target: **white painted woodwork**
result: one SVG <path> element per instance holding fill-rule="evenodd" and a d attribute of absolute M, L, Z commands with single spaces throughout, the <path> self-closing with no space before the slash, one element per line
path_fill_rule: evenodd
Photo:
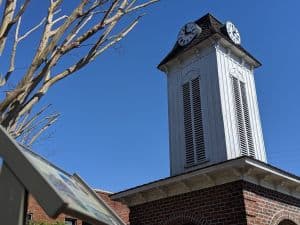
<path fill-rule="evenodd" d="M 139 205 L 149 202 L 199 190 L 240 180 L 246 181 L 284 194 L 296 198 L 300 199 L 300 182 L 299 177 L 294 176 L 286 172 L 264 163 L 258 161 L 248 157 L 244 157 L 237 159 L 228 161 L 197 170 L 187 173 L 153 182 L 133 188 L 111 195 L 113 200 L 121 201 L 129 206 Z"/>
<path fill-rule="evenodd" d="M 266 162 L 266 156 L 261 125 L 257 100 L 254 78 L 254 72 L 252 68 L 241 59 L 237 58 L 229 51 L 220 45 L 215 45 L 218 64 L 218 72 L 221 101 L 222 112 L 224 123 L 225 134 L 227 154 L 227 159 L 235 158 L 240 156 L 240 150 L 237 132 L 237 121 L 234 109 L 235 109 L 234 102 L 231 76 L 235 76 L 239 80 L 245 83 L 246 93 L 249 110 L 250 123 L 252 131 L 255 154 L 256 159 Z"/>
<path fill-rule="evenodd" d="M 221 41 L 217 42 L 209 40 L 204 45 L 203 43 L 186 52 L 181 54 L 176 58 L 164 65 L 164 69 L 167 75 L 168 91 L 168 99 L 170 146 L 170 171 L 171 175 L 175 175 L 192 170 L 241 156 L 239 137 L 232 85 L 232 75 L 245 84 L 246 94 L 249 112 L 249 117 L 254 148 L 255 158 L 262 161 L 266 162 L 266 157 L 257 100 L 252 65 L 244 59 L 236 55 L 236 51 L 231 51 L 230 46 L 224 47 Z M 182 89 L 183 84 L 197 77 L 200 79 L 200 86 L 202 114 L 206 160 L 194 165 L 187 165 L 185 157 L 185 148 L 184 119 Z"/>

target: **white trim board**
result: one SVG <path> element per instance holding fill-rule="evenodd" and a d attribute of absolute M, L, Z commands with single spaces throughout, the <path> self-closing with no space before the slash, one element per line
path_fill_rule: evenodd
<path fill-rule="evenodd" d="M 138 205 L 160 199 L 194 191 L 227 183 L 239 180 L 247 181 L 285 194 L 300 199 L 300 179 L 299 177 L 277 168 L 273 166 L 248 157 L 241 157 L 236 159 L 231 160 L 179 175 L 163 179 L 146 184 L 113 194 L 111 197 L 114 200 L 120 201 L 130 206 Z"/>

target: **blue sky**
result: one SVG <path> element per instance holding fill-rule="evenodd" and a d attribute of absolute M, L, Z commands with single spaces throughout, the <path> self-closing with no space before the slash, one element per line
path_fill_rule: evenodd
<path fill-rule="evenodd" d="M 179 29 L 186 23 L 197 19 L 209 12 L 222 21 L 230 20 L 236 24 L 240 31 L 242 39 L 242 45 L 251 53 L 262 62 L 263 66 L 257 70 L 255 75 L 265 142 L 269 163 L 299 175 L 300 147 L 300 106 L 299 102 L 300 92 L 300 73 L 299 69 L 300 51 L 299 41 L 300 1 L 268 1 L 256 0 L 248 1 L 228 0 L 224 1 L 210 0 L 163 0 L 158 4 L 147 9 L 147 14 L 135 30 L 116 48 L 110 50 L 101 56 L 93 63 L 83 70 L 52 88 L 42 103 L 52 103 L 54 108 L 63 114 L 54 129 L 54 138 L 36 144 L 35 150 L 68 172 L 77 172 L 93 187 L 114 191 L 118 191 L 164 177 L 169 176 L 167 99 L 166 80 L 165 75 L 156 69 L 157 65 L 173 46 Z M 32 15 L 30 20 L 36 19 Z"/>

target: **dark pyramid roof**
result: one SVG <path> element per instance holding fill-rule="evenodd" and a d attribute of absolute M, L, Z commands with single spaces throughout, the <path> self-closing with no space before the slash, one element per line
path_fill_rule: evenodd
<path fill-rule="evenodd" d="M 225 39 L 242 51 L 249 57 L 253 60 L 260 66 L 262 64 L 249 53 L 240 45 L 236 45 L 228 36 L 226 32 L 223 28 L 224 24 L 220 22 L 220 21 L 210 14 L 209 13 L 207 14 L 196 21 L 194 22 L 202 28 L 202 31 L 200 35 L 196 38 L 189 44 L 186 46 L 180 46 L 177 42 L 171 51 L 161 62 L 158 66 L 158 68 L 166 63 L 172 59 L 179 54 L 188 50 L 214 35 L 218 35 Z"/>

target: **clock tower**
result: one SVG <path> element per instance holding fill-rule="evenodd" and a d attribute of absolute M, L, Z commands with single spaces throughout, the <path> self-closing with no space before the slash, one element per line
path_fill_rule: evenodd
<path fill-rule="evenodd" d="M 222 23 L 211 15 L 208 14 L 198 20 L 187 24 L 181 29 L 178 35 L 176 44 L 172 50 L 157 67 L 167 74 L 170 145 L 170 153 L 171 175 L 175 175 L 242 156 L 249 156 L 266 163 L 266 156 L 260 119 L 254 80 L 254 70 L 262 64 L 241 46 L 241 36 L 235 25 L 231 22 Z"/>
<path fill-rule="evenodd" d="M 198 20 L 187 24 L 179 32 L 177 41 L 173 49 L 157 67 L 167 74 L 169 115 L 170 147 L 171 176 L 126 190 L 112 195 L 112 199 L 126 203 L 130 209 L 130 225 L 218 225 L 222 224 L 233 225 L 248 225 L 252 224 L 269 225 L 300 225 L 300 177 L 282 170 L 266 163 L 266 157 L 260 120 L 254 80 L 254 70 L 262 65 L 241 46 L 241 36 L 236 26 L 231 22 L 222 23 L 212 16 L 208 14 Z"/>

